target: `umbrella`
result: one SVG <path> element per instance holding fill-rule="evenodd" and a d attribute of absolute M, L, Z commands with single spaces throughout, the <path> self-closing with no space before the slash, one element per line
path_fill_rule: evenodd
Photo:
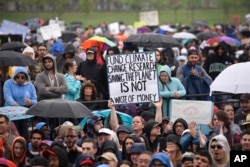
<path fill-rule="evenodd" d="M 230 66 L 225 69 L 218 75 L 210 86 L 210 94 L 212 94 L 212 91 L 217 91 L 231 93 L 237 94 L 246 93 L 250 93 L 250 77 L 246 77 L 249 75 L 250 67 L 250 62 L 243 62 L 245 63 L 240 63 L 234 64 Z"/>
<path fill-rule="evenodd" d="M 173 36 L 172 37 L 176 39 L 196 39 L 197 38 L 194 34 L 186 32 L 180 32 L 173 34 Z"/>
<path fill-rule="evenodd" d="M 133 34 L 128 37 L 124 42 L 127 43 L 131 43 L 136 45 L 140 47 L 171 47 L 180 46 L 180 43 L 175 39 L 172 36 L 159 34 L 153 33 L 145 33 L 143 34 Z"/>
<path fill-rule="evenodd" d="M 73 40 L 77 37 L 77 34 L 75 32 L 69 31 L 63 31 L 62 34 L 61 39 L 62 37 L 63 42 L 67 43 L 68 42 L 72 41 Z"/>
<path fill-rule="evenodd" d="M 122 112 L 116 111 L 118 118 L 119 120 L 119 117 L 123 125 L 125 125 L 131 128 L 132 128 L 132 121 L 133 117 L 127 114 Z M 95 111 L 91 112 L 95 115 L 98 115 L 106 119 L 104 121 L 104 126 L 107 127 L 109 126 L 107 126 L 108 124 L 108 119 L 107 119 L 110 115 L 110 109 L 106 109 L 108 110 Z M 79 126 L 84 127 L 86 123 L 87 119 L 88 118 L 83 118 L 83 119 L 79 124 Z"/>
<path fill-rule="evenodd" d="M 31 115 L 27 115 L 25 114 L 28 109 L 29 108 L 18 106 L 7 106 L 5 107 L 0 107 L 0 113 L 5 115 L 8 116 L 11 121 L 24 119 L 28 119 L 34 117 Z"/>
<path fill-rule="evenodd" d="M 1 45 L 1 49 L 0 50 L 10 50 L 20 52 L 25 48 L 27 47 L 24 43 L 17 41 L 12 41 L 14 42 L 5 43 Z"/>
<path fill-rule="evenodd" d="M 30 57 L 19 52 L 11 51 L 0 51 L 0 67 L 3 66 L 27 66 L 34 65 L 35 63 L 35 61 L 31 58 Z"/>
<path fill-rule="evenodd" d="M 219 35 L 213 32 L 201 32 L 197 34 L 196 33 L 197 38 L 202 41 L 205 40 L 210 39 L 208 38 L 218 37 Z"/>
<path fill-rule="evenodd" d="M 97 46 L 99 47 L 101 45 L 105 44 L 111 47 L 116 46 L 116 44 L 112 41 L 107 38 L 98 36 L 94 36 L 90 38 L 83 42 L 83 46 L 85 50 L 93 46 Z"/>
<path fill-rule="evenodd" d="M 217 46 L 219 42 L 223 41 L 227 43 L 228 45 L 233 46 L 237 46 L 237 47 L 241 45 L 241 42 L 238 40 L 237 39 L 225 36 L 220 36 L 218 37 L 210 38 L 205 42 L 211 46 Z"/>
<path fill-rule="evenodd" d="M 46 118 L 81 118 L 90 116 L 94 116 L 93 115 L 89 109 L 84 105 L 81 103 L 77 101 L 64 100 L 60 99 L 52 99 L 48 100 L 42 100 L 40 101 L 36 104 L 31 107 L 25 114 L 38 116 Z"/>

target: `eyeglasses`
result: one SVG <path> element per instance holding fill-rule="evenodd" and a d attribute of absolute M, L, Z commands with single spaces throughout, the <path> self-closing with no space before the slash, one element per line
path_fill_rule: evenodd
<path fill-rule="evenodd" d="M 221 149 L 224 148 L 220 145 L 211 145 L 210 148 L 213 149 L 218 148 L 216 149 Z"/>
<path fill-rule="evenodd" d="M 68 138 L 75 138 L 77 136 L 73 135 L 68 135 L 64 137 Z"/>
<path fill-rule="evenodd" d="M 19 79 L 21 78 L 22 80 L 25 79 L 25 76 L 22 76 L 18 75 L 14 78 Z"/>

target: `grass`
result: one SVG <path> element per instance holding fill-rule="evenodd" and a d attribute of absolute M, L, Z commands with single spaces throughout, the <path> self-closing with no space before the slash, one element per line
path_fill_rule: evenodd
<path fill-rule="evenodd" d="M 183 24 L 190 25 L 193 21 L 198 20 L 203 20 L 207 21 L 208 25 L 212 25 L 215 23 L 223 23 L 230 24 L 232 16 L 237 15 L 241 16 L 241 22 L 245 23 L 245 15 L 248 13 L 245 9 L 236 8 L 232 10 L 231 9 L 229 18 L 225 19 L 222 10 L 216 9 L 200 9 L 194 11 L 194 18 L 192 19 L 191 15 L 191 11 L 185 10 L 179 10 L 175 16 L 173 11 L 171 10 L 159 11 L 159 18 L 160 24 L 173 23 L 178 22 Z M 65 20 L 67 24 L 73 21 L 79 21 L 83 22 L 84 26 L 92 25 L 96 25 L 103 22 L 109 23 L 118 21 L 122 21 L 127 24 L 132 24 L 136 21 L 139 21 L 140 17 L 139 16 L 139 12 L 133 11 L 119 11 L 115 12 L 92 12 L 87 15 L 83 13 L 79 12 L 67 12 L 62 15 L 59 19 Z M 0 14 L 0 19 L 6 19 L 22 23 L 25 18 L 39 17 L 46 20 L 55 17 L 54 13 L 21 12 L 8 12 Z"/>

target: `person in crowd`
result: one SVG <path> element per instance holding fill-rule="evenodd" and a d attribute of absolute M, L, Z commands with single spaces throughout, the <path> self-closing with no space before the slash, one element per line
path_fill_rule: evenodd
<path fill-rule="evenodd" d="M 42 156 L 43 152 L 49 149 L 52 143 L 52 141 L 47 140 L 43 140 L 39 145 L 38 147 L 39 151 L 39 155 Z"/>
<path fill-rule="evenodd" d="M 244 127 L 245 128 L 243 124 L 246 120 L 247 114 L 249 114 L 250 112 L 250 93 L 244 93 L 246 94 L 242 94 L 240 98 L 240 107 L 237 111 L 236 109 L 236 113 L 234 117 L 234 123 L 239 125 L 242 131 L 243 129 L 244 131 Z"/>
<path fill-rule="evenodd" d="M 150 163 L 150 161 L 152 157 L 153 153 L 149 151 L 145 151 L 141 153 L 138 158 L 137 167 L 148 167 Z"/>
<path fill-rule="evenodd" d="M 94 139 L 92 138 L 87 138 L 83 140 L 81 148 L 82 148 L 82 154 L 84 154 L 89 155 L 94 161 L 96 158 L 95 156 L 97 152 L 97 145 Z"/>
<path fill-rule="evenodd" d="M 78 156 L 75 161 L 75 166 L 73 167 L 87 167 L 85 166 L 91 167 L 95 167 L 95 163 L 93 158 L 91 156 L 83 154 L 82 154 Z"/>
<path fill-rule="evenodd" d="M 181 81 L 185 88 L 186 92 L 187 95 L 202 94 L 208 94 L 210 91 L 210 84 L 212 83 L 212 79 L 211 78 L 202 67 L 197 64 L 199 58 L 199 54 L 197 50 L 193 49 L 188 51 L 188 55 L 187 58 L 188 60 L 186 64 L 180 67 L 178 67 L 176 77 Z M 188 99 L 195 100 L 209 100 L 207 96 L 203 96 L 199 97 L 188 97 Z"/>
<path fill-rule="evenodd" d="M 80 95 L 80 91 L 82 83 L 81 82 L 81 78 L 80 76 L 75 74 L 78 66 L 77 65 L 75 60 L 73 59 L 67 59 L 64 64 L 64 76 L 67 84 L 68 90 L 66 94 L 64 95 L 64 99 L 68 100 L 72 100 L 74 101 L 78 99 Z"/>
<path fill-rule="evenodd" d="M 37 157 L 33 158 L 30 162 L 30 166 L 33 167 L 38 167 L 36 166 L 43 167 L 49 167 L 49 163 L 47 159 L 43 157 Z"/>
<path fill-rule="evenodd" d="M 23 137 L 19 136 L 17 137 L 15 137 L 12 143 L 12 150 L 11 161 L 15 163 L 17 167 L 25 167 L 26 163 L 26 156 L 27 146 L 26 141 Z"/>
<path fill-rule="evenodd" d="M 43 131 L 44 135 L 45 135 L 45 139 L 48 140 L 50 140 L 50 132 L 51 130 L 49 126 L 46 122 L 38 122 L 35 127 L 34 129 L 37 129 Z"/>
<path fill-rule="evenodd" d="M 240 55 L 238 59 L 239 64 L 240 63 L 242 62 L 246 62 L 250 61 L 250 45 L 248 44 L 249 45 L 245 45 L 243 54 Z"/>
<path fill-rule="evenodd" d="M 168 66 L 169 68 L 170 66 L 170 76 L 168 77 L 174 77 L 176 76 L 176 72 L 178 67 L 178 62 L 175 56 L 173 49 L 170 47 L 166 47 L 168 48 L 165 48 L 161 51 L 163 55 L 164 61 L 164 63 L 163 64 Z"/>
<path fill-rule="evenodd" d="M 240 137 L 241 135 L 241 138 L 240 143 L 236 144 L 233 145 L 231 150 L 246 151 L 250 151 L 250 130 L 248 129 L 246 130 L 245 130 L 241 133 Z"/>
<path fill-rule="evenodd" d="M 109 167 L 117 167 L 118 163 L 118 160 L 115 154 L 111 152 L 106 152 L 102 154 L 98 159 L 98 160 L 100 163 L 101 164 L 108 164 Z"/>
<path fill-rule="evenodd" d="M 0 157 L 0 166 L 5 167 L 18 167 L 14 164 L 16 163 L 14 163 L 10 160 L 4 157 Z"/>
<path fill-rule="evenodd" d="M 250 130 L 250 114 L 248 114 L 244 123 L 243 124 L 245 130 Z"/>
<path fill-rule="evenodd" d="M 134 143 L 141 143 L 141 140 L 139 136 L 134 134 L 129 134 L 131 135 L 127 135 L 124 140 L 122 148 L 122 156 L 121 154 L 122 159 L 126 160 L 131 161 L 130 158 L 130 154 L 131 148 Z"/>
<path fill-rule="evenodd" d="M 184 130 L 188 129 L 188 125 L 186 121 L 187 120 L 185 120 L 182 118 L 178 118 L 178 120 L 177 118 L 173 124 L 173 134 L 174 134 L 180 137 L 182 134 Z"/>
<path fill-rule="evenodd" d="M 99 130 L 103 128 L 105 126 L 103 125 L 104 121 L 103 117 L 99 116 L 101 115 L 95 115 L 92 117 L 88 118 L 86 124 L 84 128 L 85 134 L 86 132 L 86 137 L 95 139 L 95 140 L 97 139 Z"/>
<path fill-rule="evenodd" d="M 156 55 L 157 69 L 158 73 L 162 65 L 164 65 L 164 58 L 162 52 L 158 49 L 153 50 L 155 51 Z"/>
<path fill-rule="evenodd" d="M 122 150 L 122 146 L 125 139 L 127 135 L 132 134 L 132 131 L 128 126 L 124 125 L 118 125 L 120 126 L 116 129 L 118 130 L 116 131 L 119 142 L 119 146 L 120 145 L 119 149 Z"/>
<path fill-rule="evenodd" d="M 45 151 L 44 150 L 43 157 L 47 159 L 49 163 L 49 167 L 69 167 L 69 164 L 66 152 L 64 152 L 66 151 L 60 148 L 53 148 Z M 71 165 L 70 167 L 72 167 Z"/>
<path fill-rule="evenodd" d="M 37 55 L 35 59 L 35 69 L 33 74 L 31 75 L 33 76 L 37 76 L 37 74 L 42 72 L 44 70 L 43 61 L 43 57 L 48 53 L 47 49 L 47 45 L 44 43 L 40 43 L 39 45 L 38 43 L 37 51 Z"/>
<path fill-rule="evenodd" d="M 68 44 L 65 48 L 64 52 L 63 54 L 56 57 L 57 69 L 57 70 L 59 73 L 63 73 L 64 67 L 63 65 L 65 64 L 66 60 L 71 59 L 73 59 L 74 60 L 76 65 L 79 65 L 82 60 L 81 58 L 75 55 L 75 49 L 73 45 L 72 44 Z"/>
<path fill-rule="evenodd" d="M 133 167 L 132 163 L 131 162 L 126 160 L 122 160 L 118 165 L 118 167 Z"/>
<path fill-rule="evenodd" d="M 191 152 L 187 152 L 182 155 L 181 163 L 182 161 L 182 166 L 180 167 L 188 167 L 193 166 L 193 161 L 195 154 Z"/>
<path fill-rule="evenodd" d="M 200 150 L 197 152 L 196 153 L 193 160 L 193 167 L 212 167 L 213 163 L 212 158 L 210 154 L 207 150 L 201 149 L 203 150 Z"/>
<path fill-rule="evenodd" d="M 37 103 L 37 99 L 36 90 L 34 86 L 31 82 L 30 80 L 30 76 L 29 76 L 26 68 L 24 67 L 18 67 L 15 71 L 14 75 L 12 79 L 8 79 L 4 84 L 3 93 L 4 91 L 5 106 L 22 106 L 29 107 Z"/>
<path fill-rule="evenodd" d="M 137 167 L 138 166 L 139 156 L 142 152 L 146 151 L 146 149 L 145 144 L 141 143 L 134 143 L 131 148 L 130 153 L 130 159 L 133 165 L 133 167 Z"/>
<path fill-rule="evenodd" d="M 159 87 L 159 92 L 161 97 L 164 98 L 163 103 L 162 112 L 163 110 L 163 117 L 168 116 L 169 116 L 168 106 L 169 99 L 166 98 L 178 98 L 185 95 L 186 93 L 186 91 L 184 87 L 178 78 L 172 77 L 171 76 L 171 69 L 166 65 L 165 65 L 161 67 L 159 75 L 159 83 L 158 81 Z"/>
<path fill-rule="evenodd" d="M 56 68 L 56 64 L 55 59 L 52 55 L 48 54 L 42 58 L 42 62 L 45 70 L 37 75 L 35 82 L 35 85 L 37 89 L 38 97 L 39 95 L 39 100 L 50 99 L 56 99 L 54 98 L 62 99 L 62 95 L 67 93 L 68 88 L 63 74 L 57 72 Z"/>
<path fill-rule="evenodd" d="M 65 133 L 64 142 L 66 145 L 66 150 L 65 148 L 67 156 L 68 157 L 69 165 L 74 165 L 75 161 L 77 157 L 78 156 L 80 155 L 82 150 L 81 151 L 81 147 L 77 146 L 76 141 L 77 143 L 78 138 L 77 133 L 75 129 L 75 128 L 72 127 L 72 128 L 67 129 Z"/>
<path fill-rule="evenodd" d="M 43 141 L 45 137 L 44 134 L 41 130 L 35 129 L 30 132 L 30 137 L 31 147 L 28 151 L 27 149 L 26 155 L 29 160 L 33 159 L 35 157 L 39 156 L 39 144 Z"/>
<path fill-rule="evenodd" d="M 96 86 L 92 83 L 84 83 L 81 88 L 80 91 L 80 97 L 76 100 L 82 103 L 88 108 L 92 111 L 94 110 L 98 110 L 102 108 L 101 107 L 99 103 L 97 102 L 90 102 L 93 101 L 97 101 L 99 100 L 97 91 Z"/>
<path fill-rule="evenodd" d="M 10 79 L 10 75 L 8 74 L 9 68 L 10 67 L 0 67 L 0 106 L 4 106 L 5 101 L 4 100 L 4 94 L 3 90 L 4 84 L 6 80 Z"/>
<path fill-rule="evenodd" d="M 51 54 L 55 57 L 57 57 L 62 54 L 64 53 L 64 47 L 62 43 L 62 40 L 61 39 L 53 38 L 49 40 L 48 39 L 48 43 L 47 41 L 49 48 L 50 46 L 50 52 L 49 50 L 50 54 Z"/>
<path fill-rule="evenodd" d="M 229 142 L 228 144 L 226 137 L 222 134 L 220 134 L 215 136 L 210 140 L 209 144 L 209 148 L 208 149 L 210 154 L 211 154 L 213 162 L 213 165 L 217 167 L 220 166 L 229 167 L 230 165 L 230 149 Z"/>
<path fill-rule="evenodd" d="M 112 139 L 110 138 L 106 140 L 102 143 L 100 148 L 98 154 L 101 155 L 106 152 L 111 152 L 115 154 L 119 162 L 121 161 L 121 153 L 118 148 L 117 143 Z"/>
<path fill-rule="evenodd" d="M 172 167 L 173 165 L 169 157 L 166 153 L 160 152 L 156 153 L 152 156 L 149 166 L 150 167 L 154 167 L 158 166 L 165 167 Z"/>
<path fill-rule="evenodd" d="M 170 134 L 169 136 L 168 134 L 167 140 L 166 147 L 165 151 L 168 153 L 169 157 L 170 158 L 172 162 L 174 167 L 181 167 L 182 152 L 181 149 L 180 141 L 180 137 L 174 134 Z"/>
<path fill-rule="evenodd" d="M 28 56 L 32 59 L 35 60 L 35 53 L 33 48 L 29 46 L 27 46 L 23 51 L 22 53 Z M 36 78 L 35 73 L 35 66 L 33 65 L 26 67 L 30 76 L 30 79 L 32 83 L 35 81 L 35 76 Z"/>

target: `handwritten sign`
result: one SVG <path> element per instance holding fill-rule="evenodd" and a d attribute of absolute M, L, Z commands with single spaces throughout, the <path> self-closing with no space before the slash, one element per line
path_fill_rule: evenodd
<path fill-rule="evenodd" d="M 115 35 L 120 33 L 120 26 L 119 22 L 113 22 L 115 23 L 110 23 L 108 26 L 109 30 L 111 34 Z"/>
<path fill-rule="evenodd" d="M 158 79 L 157 75 L 156 62 L 156 56 L 155 52 L 142 52 L 138 53 L 123 54 L 107 56 L 106 60 L 107 64 L 107 71 L 109 86 L 110 96 L 114 104 L 138 103 L 145 102 L 152 102 L 159 101 Z"/>
<path fill-rule="evenodd" d="M 212 115 L 212 106 L 213 106 L 211 101 L 204 101 L 186 100 L 171 100 L 170 108 L 171 114 L 171 121 L 173 121 L 173 123 L 176 119 L 181 118 L 185 119 L 187 122 L 194 121 L 198 124 L 207 124 L 211 121 Z"/>
<path fill-rule="evenodd" d="M 140 12 L 140 20 L 141 22 L 145 22 L 147 25 L 151 26 L 155 26 L 159 25 L 159 20 L 158 11 L 149 11 L 147 12 Z"/>
<path fill-rule="evenodd" d="M 43 40 L 49 40 L 49 39 L 61 37 L 62 33 L 61 32 L 61 28 L 60 30 L 59 24 L 49 24 L 51 25 L 44 26 L 40 28 L 41 34 L 43 38 Z"/>

